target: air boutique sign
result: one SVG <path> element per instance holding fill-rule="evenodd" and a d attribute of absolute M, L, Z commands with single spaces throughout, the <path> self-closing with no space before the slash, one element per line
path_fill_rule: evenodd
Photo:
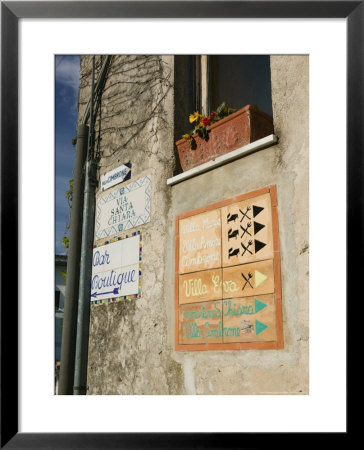
<path fill-rule="evenodd" d="M 271 186 L 223 202 L 205 207 L 176 217 L 176 295 L 175 299 L 176 317 L 176 350 L 268 349 L 273 348 L 283 348 L 281 299 L 280 262 L 276 186 Z"/>
<path fill-rule="evenodd" d="M 108 303 L 128 299 L 137 298 L 141 296 L 141 273 L 142 251 L 142 239 L 140 231 L 137 231 L 128 236 L 121 237 L 117 237 L 103 245 L 95 246 L 93 250 L 91 290 L 91 304 L 97 304 Z"/>

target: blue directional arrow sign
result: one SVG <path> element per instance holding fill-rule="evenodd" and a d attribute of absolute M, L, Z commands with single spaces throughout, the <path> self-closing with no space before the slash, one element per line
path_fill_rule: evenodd
<path fill-rule="evenodd" d="M 256 324 L 256 326 L 255 324 L 256 330 L 256 335 L 257 335 L 264 331 L 264 330 L 269 326 L 257 320 L 256 321 L 255 320 Z"/>
<path fill-rule="evenodd" d="M 98 292 L 100 293 L 95 292 L 91 294 L 91 298 L 92 297 L 96 298 L 98 296 L 108 294 L 115 294 L 115 295 L 119 294 L 119 289 L 121 288 L 116 288 L 112 291 L 104 292 Z"/>
<path fill-rule="evenodd" d="M 255 313 L 256 313 L 260 311 L 266 307 L 268 305 L 264 303 L 256 298 L 254 299 L 255 307 Z"/>

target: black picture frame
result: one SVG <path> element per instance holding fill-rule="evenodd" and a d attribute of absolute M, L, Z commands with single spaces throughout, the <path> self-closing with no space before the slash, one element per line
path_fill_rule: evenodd
<path fill-rule="evenodd" d="M 1 307 L 1 448 L 12 449 L 46 449 L 85 448 L 92 449 L 117 448 L 124 449 L 155 448 L 190 449 L 215 448 L 260 448 L 263 440 L 268 440 L 278 435 L 247 433 L 18 433 L 18 308 L 15 302 L 5 302 L 4 298 L 18 299 L 18 292 L 9 292 L 9 286 L 18 286 L 18 244 L 11 240 L 11 251 L 8 236 L 18 234 L 18 185 L 15 181 L 18 177 L 18 23 L 21 18 L 241 18 L 347 18 L 347 24 L 347 237 L 347 300 L 353 293 L 356 279 L 361 279 L 363 272 L 363 262 L 357 260 L 355 266 L 351 261 L 352 254 L 363 251 L 363 179 L 364 63 L 364 1 L 209 1 L 208 9 L 205 1 L 189 2 L 188 7 L 184 1 L 165 2 L 157 1 L 101 1 L 87 2 L 87 9 L 84 2 L 40 1 L 1 2 Z M 297 438 L 297 434 L 289 434 L 284 437 L 279 436 L 281 447 Z M 308 433 L 300 438 L 300 444 L 311 438 Z M 349 436 L 348 432 L 339 434 L 335 439 Z M 314 442 L 318 443 L 317 433 Z M 2 282 L 6 276 L 7 283 Z"/>

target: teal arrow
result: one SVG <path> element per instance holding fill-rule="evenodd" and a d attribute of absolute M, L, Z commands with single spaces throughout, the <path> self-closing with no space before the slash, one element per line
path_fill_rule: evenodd
<path fill-rule="evenodd" d="M 268 305 L 264 303 L 255 298 L 254 300 L 255 304 L 255 313 L 256 313 L 262 310 L 263 309 Z"/>
<path fill-rule="evenodd" d="M 257 335 L 264 331 L 264 330 L 269 326 L 257 320 L 255 320 L 256 331 L 256 335 Z"/>

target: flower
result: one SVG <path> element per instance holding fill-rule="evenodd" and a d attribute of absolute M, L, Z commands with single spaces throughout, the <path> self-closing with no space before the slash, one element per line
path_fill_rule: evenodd
<path fill-rule="evenodd" d="M 189 122 L 192 123 L 198 121 L 201 116 L 200 115 L 197 111 L 192 114 L 190 114 L 189 118 Z"/>
<path fill-rule="evenodd" d="M 192 136 L 189 134 L 184 134 L 182 137 L 183 139 L 187 141 L 191 141 L 192 140 Z"/>
<path fill-rule="evenodd" d="M 211 121 L 211 118 L 209 117 L 203 117 L 202 122 L 203 125 L 206 126 L 210 125 Z"/>
<path fill-rule="evenodd" d="M 188 142 L 189 142 L 191 150 L 195 150 L 197 147 L 197 143 L 195 139 L 195 135 L 202 139 L 206 141 L 209 139 L 209 130 L 208 126 L 220 120 L 235 111 L 231 108 L 227 108 L 224 101 L 217 109 L 211 112 L 209 116 L 203 115 L 196 111 L 189 115 L 189 123 L 195 123 L 194 128 L 190 133 L 182 135 L 182 138 Z"/>

